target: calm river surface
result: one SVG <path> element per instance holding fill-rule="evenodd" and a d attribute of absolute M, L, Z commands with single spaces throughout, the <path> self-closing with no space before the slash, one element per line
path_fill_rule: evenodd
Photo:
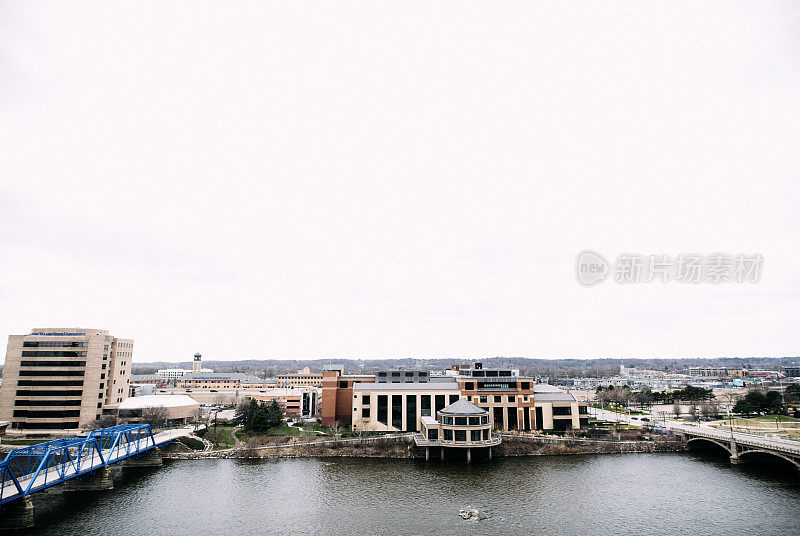
<path fill-rule="evenodd" d="M 123 469 L 116 478 L 114 491 L 69 495 L 56 490 L 36 497 L 36 535 L 215 535 L 308 534 L 321 535 L 420 534 L 487 535 L 502 534 L 614 535 L 683 534 L 800 534 L 800 474 L 792 468 L 732 466 L 724 459 L 698 454 L 672 453 L 506 458 L 466 466 L 453 462 L 382 459 L 316 459 L 168 461 L 161 469 Z M 477 507 L 489 517 L 479 522 L 465 521 L 456 515 L 466 505 Z"/>

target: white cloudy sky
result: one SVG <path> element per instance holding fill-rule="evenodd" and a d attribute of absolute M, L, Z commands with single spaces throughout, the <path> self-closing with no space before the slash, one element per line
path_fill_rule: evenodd
<path fill-rule="evenodd" d="M 54 3 L 2 1 L 0 16 L 0 337 L 38 326 L 99 327 L 136 340 L 135 361 L 185 360 L 199 350 L 209 359 L 366 357 L 632 357 L 800 355 L 800 7 L 786 3 L 686 4 L 478 2 L 108 2 Z M 766 261 L 757 285 L 603 284 L 587 289 L 574 280 L 575 257 L 587 248 L 613 259 L 618 253 L 761 253 Z"/>

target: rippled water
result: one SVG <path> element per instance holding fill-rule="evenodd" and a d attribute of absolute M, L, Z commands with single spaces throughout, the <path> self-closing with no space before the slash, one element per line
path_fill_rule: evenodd
<path fill-rule="evenodd" d="M 56 490 L 36 497 L 37 534 L 67 535 L 92 534 L 145 535 L 372 534 L 557 534 L 561 535 L 676 534 L 800 534 L 800 474 L 795 469 L 745 465 L 732 467 L 726 460 L 705 455 L 676 453 L 533 457 L 498 459 L 469 465 L 434 461 L 375 459 L 198 460 L 168 462 L 160 469 L 123 469 L 116 478 L 114 491 L 69 495 Z M 475 506 L 489 518 L 481 521 L 463 520 L 456 514 L 465 506 Z"/>

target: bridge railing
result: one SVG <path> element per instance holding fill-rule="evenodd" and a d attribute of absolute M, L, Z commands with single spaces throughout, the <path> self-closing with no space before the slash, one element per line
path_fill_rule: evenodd
<path fill-rule="evenodd" d="M 98 468 L 134 455 L 156 446 L 149 424 L 128 424 L 92 431 L 87 437 L 79 438 L 59 439 L 12 450 L 0 463 L 0 504 L 7 502 L 62 482 Z"/>

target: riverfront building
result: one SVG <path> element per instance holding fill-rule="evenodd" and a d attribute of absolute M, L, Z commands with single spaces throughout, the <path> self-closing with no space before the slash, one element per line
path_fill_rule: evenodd
<path fill-rule="evenodd" d="M 437 418 L 427 416 L 422 418 L 422 432 L 414 435 L 415 445 L 424 446 L 426 459 L 430 458 L 430 447 L 440 447 L 440 457 L 444 460 L 445 447 L 462 449 L 466 449 L 467 462 L 471 461 L 471 453 L 474 448 L 488 449 L 488 454 L 491 458 L 491 447 L 500 444 L 501 440 L 500 436 L 492 433 L 488 410 L 482 408 L 464 399 L 460 399 L 437 412 Z"/>
<path fill-rule="evenodd" d="M 578 429 L 588 424 L 588 413 L 586 403 L 577 401 L 572 395 L 556 387 L 535 383 L 533 378 L 520 377 L 518 371 L 507 369 L 483 369 L 480 362 L 471 367 L 461 366 L 452 368 L 444 373 L 417 371 L 380 371 L 374 375 L 351 376 L 342 374 L 341 368 L 331 368 L 323 372 L 322 424 L 328 426 L 336 422 L 364 431 L 421 431 L 424 417 L 436 418 L 440 411 L 459 400 L 468 401 L 487 413 L 491 428 L 503 431 L 555 430 Z"/>
<path fill-rule="evenodd" d="M 115 414 L 118 406 L 129 393 L 133 340 L 114 337 L 105 330 L 74 328 L 34 328 L 30 334 L 9 336 L 0 394 L 0 420 L 10 421 L 13 430 L 72 430 L 90 426 L 104 414 Z"/>

